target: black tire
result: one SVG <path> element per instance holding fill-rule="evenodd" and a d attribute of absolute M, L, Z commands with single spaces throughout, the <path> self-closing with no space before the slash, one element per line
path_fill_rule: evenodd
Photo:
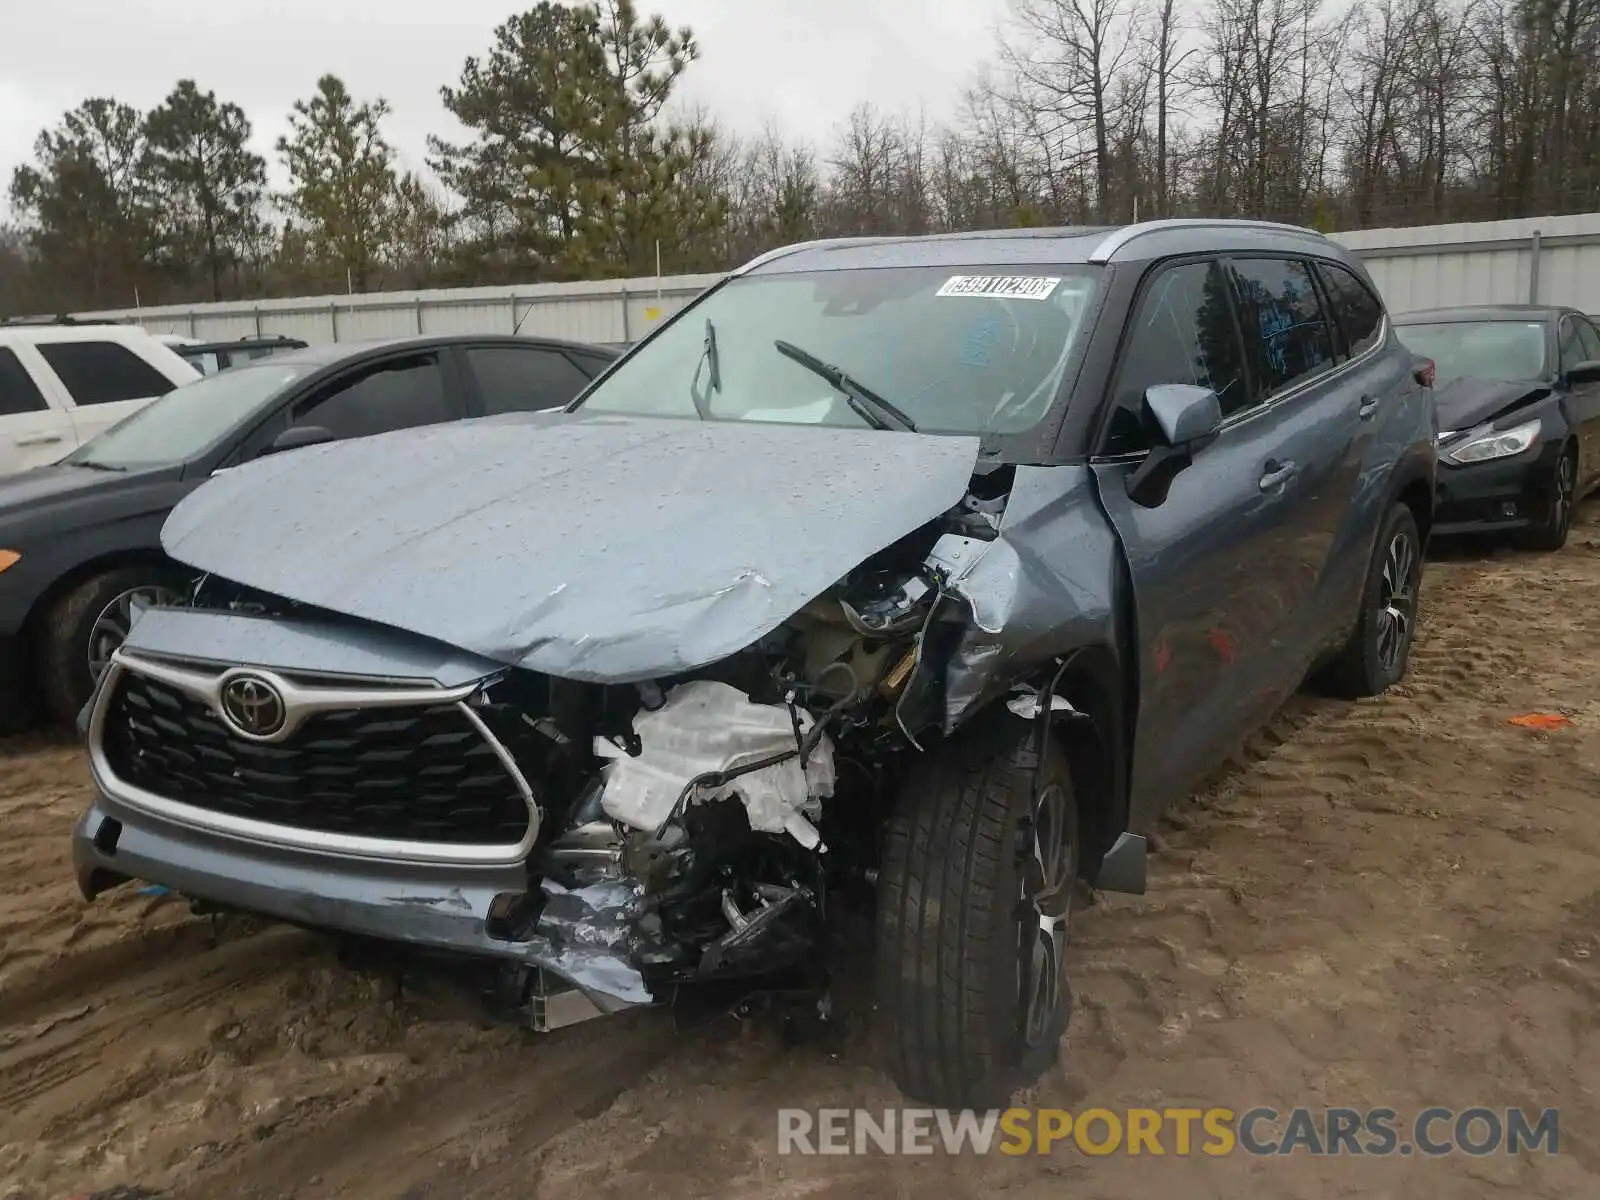
<path fill-rule="evenodd" d="M 47 718 L 66 724 L 73 723 L 93 691 L 95 676 L 90 664 L 90 641 L 102 616 L 119 598 L 142 589 L 176 595 L 184 593 L 188 582 L 182 573 L 155 565 L 135 565 L 115 568 L 87 578 L 59 597 L 43 617 L 36 646 L 35 668 L 39 692 Z"/>
<path fill-rule="evenodd" d="M 1523 548 L 1539 552 L 1553 552 L 1561 550 L 1568 540 L 1576 494 L 1577 458 L 1575 447 L 1568 443 L 1557 462 L 1555 478 L 1551 482 L 1548 494 L 1545 498 L 1545 516 L 1541 523 L 1524 531 L 1517 540 Z"/>
<path fill-rule="evenodd" d="M 1011 719 L 979 736 L 955 740 L 912 773 L 888 830 L 879 879 L 877 927 L 877 990 L 890 1076 L 909 1098 L 943 1108 L 1003 1107 L 1016 1088 L 1032 1082 L 1056 1060 L 1073 1004 L 1061 961 L 1080 864 L 1079 814 L 1066 756 L 1057 745 L 1048 748 L 1042 772 L 1037 770 L 1036 733 Z M 1051 891 L 1050 914 L 1062 906 L 1057 937 L 1043 936 L 1040 913 L 1025 896 L 1024 879 L 1065 875 L 1064 893 Z M 1036 941 L 1054 955 L 1054 1001 L 1028 1006 L 1029 977 L 1040 960 L 1024 960 L 1023 947 Z M 1037 781 L 1045 825 L 1056 824 L 1062 838 L 1042 837 L 1061 857 L 1039 870 L 1045 858 L 1032 853 Z M 1049 984 L 1052 973 L 1038 970 L 1034 977 Z"/>
<path fill-rule="evenodd" d="M 1375 543 L 1357 621 L 1345 646 L 1323 674 L 1320 683 L 1332 694 L 1352 699 L 1379 695 L 1404 676 L 1415 632 L 1422 565 L 1422 546 L 1416 519 L 1407 505 L 1396 502 L 1388 512 Z M 1404 541 L 1409 556 L 1404 579 L 1392 584 L 1391 577 L 1400 566 L 1392 559 L 1398 539 Z M 1403 619 L 1396 642 L 1390 642 L 1386 636 L 1393 628 L 1385 613 L 1397 613 Z"/>

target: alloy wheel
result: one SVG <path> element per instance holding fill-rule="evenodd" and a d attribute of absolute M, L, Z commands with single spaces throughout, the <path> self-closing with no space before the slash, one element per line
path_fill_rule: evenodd
<path fill-rule="evenodd" d="M 1403 530 L 1394 535 L 1386 551 L 1381 585 L 1380 604 L 1377 625 L 1377 653 L 1381 667 L 1390 677 L 1397 674 L 1412 632 L 1416 607 L 1416 570 L 1419 558 L 1414 540 L 1407 531 Z"/>
<path fill-rule="evenodd" d="M 1024 1011 L 1023 1033 L 1029 1045 L 1037 1045 L 1049 1036 L 1049 1030 L 1062 1001 L 1065 984 L 1065 955 L 1076 874 L 1076 858 L 1070 794 L 1059 784 L 1049 784 L 1038 795 L 1030 821 L 1024 822 L 1019 832 L 1021 903 L 1019 959 L 1019 992 Z"/>
<path fill-rule="evenodd" d="M 174 604 L 180 599 L 179 594 L 171 589 L 157 585 L 146 585 L 127 590 L 117 595 L 101 610 L 90 629 L 87 648 L 87 659 L 92 681 L 97 684 L 109 665 L 111 656 L 125 642 L 132 624 L 135 606 L 146 608 Z"/>

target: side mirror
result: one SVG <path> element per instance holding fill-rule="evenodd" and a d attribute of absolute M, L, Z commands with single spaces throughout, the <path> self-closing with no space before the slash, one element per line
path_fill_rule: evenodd
<path fill-rule="evenodd" d="M 1219 398 L 1211 388 L 1181 384 L 1161 384 L 1148 387 L 1144 397 L 1144 407 L 1170 447 L 1189 446 L 1195 449 L 1194 443 L 1208 441 L 1221 429 L 1222 417 Z"/>
<path fill-rule="evenodd" d="M 1600 361 L 1586 361 L 1577 364 L 1566 372 L 1567 381 L 1569 385 L 1585 385 L 1600 382 Z"/>
<path fill-rule="evenodd" d="M 1165 501 L 1173 479 L 1192 462 L 1193 456 L 1217 437 L 1222 423 L 1220 400 L 1213 389 L 1183 384 L 1159 384 L 1147 388 L 1143 403 L 1146 415 L 1160 434 L 1162 442 L 1151 449 L 1143 461 L 1127 478 L 1127 492 L 1134 502 L 1146 507 L 1156 507 Z"/>
<path fill-rule="evenodd" d="M 305 425 L 291 427 L 279 435 L 260 453 L 263 456 L 312 445 L 324 444 L 336 440 L 335 436 L 331 430 L 320 426 Z"/>

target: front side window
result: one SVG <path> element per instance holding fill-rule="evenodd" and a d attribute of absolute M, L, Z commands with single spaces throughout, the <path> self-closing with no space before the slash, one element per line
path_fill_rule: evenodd
<path fill-rule="evenodd" d="M 1149 387 L 1161 384 L 1188 384 L 1215 390 L 1225 418 L 1244 410 L 1250 403 L 1237 326 L 1231 305 L 1225 273 L 1218 262 L 1191 262 L 1166 269 L 1153 279 L 1138 302 L 1118 372 L 1106 452 L 1116 454 L 1146 450 L 1154 444 L 1155 431 L 1147 426 L 1142 398 Z"/>
<path fill-rule="evenodd" d="M 447 421 L 457 416 L 447 396 L 437 354 L 427 354 L 386 362 L 339 381 L 296 407 L 290 423 L 297 426 L 311 425 L 328 429 L 336 439 L 352 438 Z M 257 370 L 269 369 L 267 359 Z"/>
<path fill-rule="evenodd" d="M 1581 361 L 1600 361 L 1600 332 L 1587 320 L 1576 318 L 1575 323 L 1578 327 L 1579 336 L 1583 357 Z"/>
<path fill-rule="evenodd" d="M 1458 320 L 1399 325 L 1396 330 L 1402 342 L 1412 352 L 1434 361 L 1438 384 L 1466 377 L 1474 377 L 1513 382 L 1543 380 L 1552 373 L 1547 358 L 1547 327 L 1543 322 L 1522 320 Z"/>
<path fill-rule="evenodd" d="M 1051 410 L 1092 309 L 1100 274 L 1081 265 L 1023 269 L 893 267 L 737 277 L 688 309 L 597 384 L 582 402 L 582 411 L 753 421 L 861 427 L 869 423 L 815 365 L 836 368 L 896 408 L 924 433 L 1005 435 L 1030 430 Z M 803 366 L 795 351 L 813 361 Z"/>
<path fill-rule="evenodd" d="M 1260 258 L 1233 259 L 1231 266 L 1241 307 L 1241 321 L 1259 391 L 1266 399 L 1309 379 L 1333 365 L 1333 341 L 1307 264 L 1299 260 Z"/>
<path fill-rule="evenodd" d="M 36 348 L 67 389 L 75 404 L 82 406 L 149 398 L 166 394 L 174 388 L 174 383 L 127 348 L 114 342 L 70 341 L 66 342 L 42 342 Z"/>
<path fill-rule="evenodd" d="M 1569 316 L 1562 319 L 1559 329 L 1559 346 L 1562 370 L 1568 370 L 1585 360 L 1586 356 L 1581 340 L 1579 322 L 1574 318 Z"/>

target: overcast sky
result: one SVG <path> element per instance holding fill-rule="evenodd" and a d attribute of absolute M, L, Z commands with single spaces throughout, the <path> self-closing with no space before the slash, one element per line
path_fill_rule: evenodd
<path fill-rule="evenodd" d="M 437 99 L 440 85 L 456 81 L 465 56 L 489 49 L 493 28 L 515 10 L 515 0 L 102 0 L 74 0 L 68 6 L 24 0 L 0 0 L 0 206 L 14 167 L 27 159 L 38 131 L 90 95 L 109 95 L 144 110 L 156 105 L 183 76 L 244 107 L 254 124 L 256 149 L 267 156 L 275 184 L 282 181 L 271 146 L 286 127 L 285 113 L 326 71 L 340 75 L 358 97 L 385 96 L 394 110 L 386 128 L 406 167 L 421 167 L 427 133 L 456 131 Z M 702 55 L 684 76 L 681 96 L 703 104 L 731 128 L 754 131 L 771 118 L 796 134 L 821 142 L 863 100 L 893 111 L 926 109 L 933 118 L 948 113 L 992 47 L 992 32 L 1006 0 L 663 0 L 640 8 L 694 28 Z"/>

